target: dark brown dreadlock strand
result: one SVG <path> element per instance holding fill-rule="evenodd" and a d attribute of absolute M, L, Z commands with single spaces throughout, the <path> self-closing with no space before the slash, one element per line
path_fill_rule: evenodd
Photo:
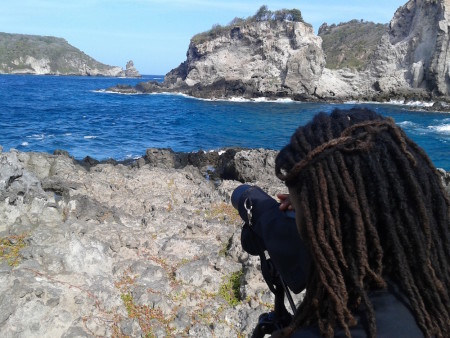
<path fill-rule="evenodd" d="M 361 304 L 365 310 L 369 337 L 376 337 L 377 331 L 374 309 L 368 297 L 368 290 L 385 288 L 387 279 L 397 284 L 408 298 L 416 321 L 426 337 L 448 337 L 450 333 L 450 233 L 450 203 L 434 167 L 427 155 L 398 128 L 392 119 L 385 118 L 367 109 L 353 109 L 348 111 L 335 111 L 330 115 L 323 113 L 317 115 L 311 123 L 297 129 L 290 142 L 279 154 L 276 160 L 276 173 L 298 197 L 294 206 L 299 215 L 297 224 L 302 237 L 310 250 L 313 261 L 304 301 L 300 304 L 293 322 L 281 335 L 288 336 L 301 327 L 317 324 L 321 334 L 326 337 L 333 337 L 335 328 L 342 327 L 347 337 L 351 337 L 350 328 L 357 323 L 352 314 Z"/>

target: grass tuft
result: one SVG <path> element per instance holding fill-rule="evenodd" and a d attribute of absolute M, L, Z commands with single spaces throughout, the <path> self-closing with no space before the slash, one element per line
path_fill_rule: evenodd
<path fill-rule="evenodd" d="M 239 290 L 240 288 L 241 279 L 243 275 L 243 269 L 233 273 L 227 278 L 225 278 L 223 284 L 220 286 L 218 294 L 225 299 L 230 306 L 235 306 L 241 303 L 242 299 L 241 299 Z"/>
<path fill-rule="evenodd" d="M 23 233 L 25 234 L 4 237 L 0 239 L 0 261 L 7 261 L 8 265 L 13 267 L 19 265 L 20 261 L 21 261 L 20 256 L 20 250 L 26 246 L 25 239 L 28 235 L 27 233 Z"/>

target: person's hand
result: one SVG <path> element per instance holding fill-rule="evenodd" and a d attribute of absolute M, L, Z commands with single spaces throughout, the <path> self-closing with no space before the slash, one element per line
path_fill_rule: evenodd
<path fill-rule="evenodd" d="M 280 200 L 280 204 L 279 208 L 281 211 L 294 210 L 291 201 L 289 197 L 289 194 L 285 194 L 280 193 L 276 195 L 278 196 L 276 197 Z"/>

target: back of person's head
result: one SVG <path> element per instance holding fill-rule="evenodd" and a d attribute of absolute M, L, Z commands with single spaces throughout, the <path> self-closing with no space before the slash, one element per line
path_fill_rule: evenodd
<path fill-rule="evenodd" d="M 279 152 L 276 161 L 276 174 L 288 186 L 297 215 L 297 225 L 302 238 L 310 250 L 313 262 L 308 281 L 306 295 L 289 329 L 284 332 L 288 335 L 302 326 L 317 324 L 323 336 L 332 337 L 337 326 L 343 328 L 347 336 L 351 336 L 349 328 L 356 323 L 352 311 L 362 305 L 365 309 L 369 336 L 376 337 L 376 324 L 374 310 L 366 291 L 385 288 L 387 279 L 397 284 L 408 298 L 416 321 L 425 336 L 448 337 L 450 330 L 450 301 L 449 297 L 450 275 L 449 267 L 450 255 L 450 203 L 435 168 L 424 151 L 405 135 L 403 131 L 389 118 L 385 118 L 367 109 L 353 109 L 346 111 L 337 110 L 330 114 L 320 113 L 308 124 L 298 128 L 291 138 L 290 143 Z"/>

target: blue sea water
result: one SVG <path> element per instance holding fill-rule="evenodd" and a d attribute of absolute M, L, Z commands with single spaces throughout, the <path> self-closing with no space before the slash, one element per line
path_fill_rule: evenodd
<path fill-rule="evenodd" d="M 0 145 L 6 150 L 13 148 L 23 151 L 39 151 L 52 153 L 56 149 L 64 149 L 76 158 L 81 159 L 88 155 L 97 159 L 114 158 L 120 160 L 142 156 L 147 148 L 154 147 L 171 148 L 176 151 L 216 150 L 225 147 L 239 147 L 279 149 L 285 145 L 297 127 L 306 123 L 319 111 L 329 112 L 336 108 L 351 108 L 357 104 L 333 104 L 286 102 L 240 102 L 199 100 L 181 95 L 167 94 L 127 95 L 108 93 L 103 90 L 119 83 L 133 85 L 141 81 L 153 80 L 162 81 L 163 76 L 146 76 L 142 79 L 127 79 L 92 77 L 37 76 L 23 75 L 0 75 Z M 450 114 L 413 111 L 404 105 L 364 104 L 384 115 L 393 117 L 412 139 L 425 149 L 436 166 L 450 171 Z"/>

